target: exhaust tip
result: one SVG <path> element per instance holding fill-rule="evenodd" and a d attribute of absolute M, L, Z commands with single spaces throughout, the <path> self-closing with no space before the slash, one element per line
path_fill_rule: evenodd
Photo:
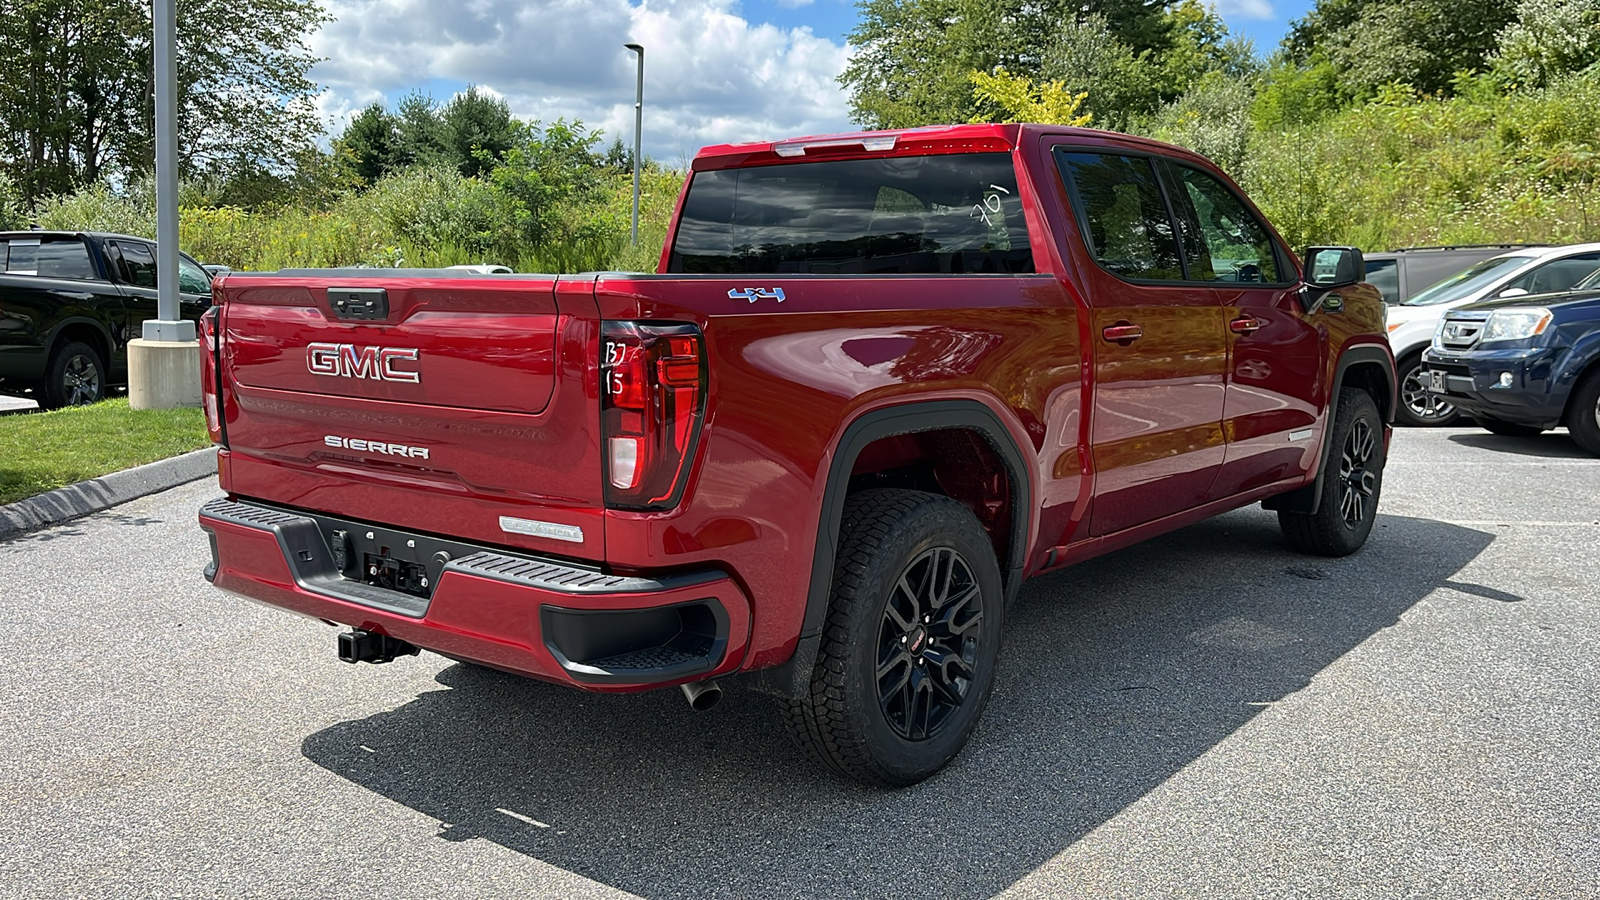
<path fill-rule="evenodd" d="M 692 710 L 702 712 L 706 711 L 717 705 L 722 695 L 722 689 L 713 679 L 701 682 L 681 685 L 680 687 Z"/>

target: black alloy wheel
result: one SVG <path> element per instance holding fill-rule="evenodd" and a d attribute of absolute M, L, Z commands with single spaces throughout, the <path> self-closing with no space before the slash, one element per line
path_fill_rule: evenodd
<path fill-rule="evenodd" d="M 1339 502 L 1341 515 L 1347 527 L 1355 528 L 1368 518 L 1370 511 L 1376 506 L 1378 485 L 1382 468 L 1375 470 L 1371 467 L 1378 441 L 1371 423 L 1363 419 L 1356 419 L 1349 430 L 1340 454 L 1339 473 Z"/>
<path fill-rule="evenodd" d="M 1327 439 L 1328 444 L 1316 513 L 1279 510 L 1279 525 L 1290 547 L 1303 552 L 1332 557 L 1346 556 L 1358 550 L 1368 537 L 1376 519 L 1385 462 L 1383 422 L 1373 397 L 1354 387 L 1341 389 Z"/>
<path fill-rule="evenodd" d="M 1439 395 L 1428 391 L 1424 379 L 1425 371 L 1419 354 L 1401 363 L 1400 368 L 1403 372 L 1399 392 L 1401 402 L 1396 419 L 1398 424 L 1423 427 L 1431 426 L 1440 427 L 1454 424 L 1462 417 L 1458 409 Z"/>
<path fill-rule="evenodd" d="M 918 491 L 878 489 L 860 492 L 847 498 L 840 528 L 828 613 L 805 696 L 781 701 L 785 722 L 798 748 L 811 760 L 847 777 L 875 786 L 896 787 L 913 784 L 934 774 L 958 754 L 973 731 L 990 692 L 996 672 L 1004 606 L 1000 567 L 988 535 L 969 509 L 948 497 Z"/>
<path fill-rule="evenodd" d="M 897 735 L 909 741 L 924 741 L 936 735 L 966 699 L 974 681 L 979 644 L 983 636 L 983 597 L 977 581 L 964 557 L 953 548 L 939 547 L 924 551 L 906 567 L 888 596 L 879 637 L 877 679 L 879 700 L 884 716 Z"/>
<path fill-rule="evenodd" d="M 97 351 L 82 342 L 69 342 L 57 348 L 52 354 L 46 369 L 45 380 L 40 390 L 39 403 L 42 408 L 53 409 L 97 402 L 105 397 L 105 367 Z"/>

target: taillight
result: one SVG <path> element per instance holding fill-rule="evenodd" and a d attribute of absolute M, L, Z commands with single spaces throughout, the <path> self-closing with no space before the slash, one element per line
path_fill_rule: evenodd
<path fill-rule="evenodd" d="M 605 494 L 607 506 L 634 509 L 666 509 L 677 505 L 686 484 L 704 414 L 706 383 L 703 337 L 694 325 L 618 321 L 602 323 L 602 443 L 606 466 Z"/>
<path fill-rule="evenodd" d="M 220 392 L 220 353 L 217 321 L 220 316 L 220 307 L 213 306 L 201 315 L 198 323 L 202 403 L 205 415 L 208 434 L 213 443 L 226 447 L 226 437 L 222 419 Z"/>

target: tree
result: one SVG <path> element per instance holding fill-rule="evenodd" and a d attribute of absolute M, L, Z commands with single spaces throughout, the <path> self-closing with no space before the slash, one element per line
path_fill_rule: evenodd
<path fill-rule="evenodd" d="M 999 108 L 998 115 L 991 117 L 975 117 L 973 121 L 1027 122 L 1079 126 L 1089 125 L 1093 115 L 1078 112 L 1088 94 L 1082 93 L 1074 94 L 1066 89 L 1062 81 L 1053 81 L 1037 85 L 1027 77 L 1010 75 L 1001 67 L 991 73 L 973 72 L 970 76 L 974 98 L 977 102 Z"/>
<path fill-rule="evenodd" d="M 1166 0 L 863 0 L 858 24 L 849 39 L 856 52 L 838 81 L 850 91 L 853 118 L 870 127 L 900 127 L 966 120 L 981 113 L 971 93 L 969 78 L 971 72 L 993 72 L 998 66 L 1015 75 L 1052 80 L 1060 76 L 1045 72 L 1045 63 L 1061 30 L 1092 20 L 1127 47 L 1130 55 L 1159 54 L 1171 45 L 1171 23 L 1166 13 Z"/>
<path fill-rule="evenodd" d="M 437 104 L 432 97 L 418 92 L 412 92 L 403 97 L 397 106 L 395 121 L 397 136 L 396 164 L 402 166 L 455 164 L 449 153 L 449 140 Z"/>
<path fill-rule="evenodd" d="M 624 172 L 631 172 L 633 163 L 633 155 L 631 147 L 625 145 L 621 137 L 616 136 L 604 155 L 604 166 Z"/>
<path fill-rule="evenodd" d="M 1457 72 L 1484 69 L 1503 29 L 1516 19 L 1516 4 L 1510 0 L 1358 0 L 1322 0 L 1305 19 L 1296 23 L 1283 44 L 1286 57 L 1304 65 L 1319 53 L 1337 69 L 1340 79 L 1356 96 L 1371 97 L 1384 84 L 1405 84 L 1423 93 L 1449 93 Z"/>
<path fill-rule="evenodd" d="M 1501 32 L 1492 62 L 1493 71 L 1505 81 L 1519 86 L 1544 87 L 1563 75 L 1574 73 L 1600 62 L 1600 0 L 1521 0 L 1515 23 Z"/>
<path fill-rule="evenodd" d="M 1061 81 L 1070 93 L 1088 93 L 1085 104 L 1097 123 L 1116 128 L 1154 112 L 1161 103 L 1175 99 L 1206 73 L 1219 68 L 1234 76 L 1254 65 L 1249 43 L 1230 39 L 1220 17 L 1192 0 L 864 0 L 858 25 L 849 39 L 856 53 L 839 80 L 849 90 L 853 118 L 870 127 L 902 127 L 986 116 L 988 112 L 972 94 L 969 79 L 971 72 L 991 73 L 1000 68 L 1015 76 L 1042 82 Z"/>
<path fill-rule="evenodd" d="M 18 181 L 29 200 L 109 178 L 134 179 L 154 166 L 153 30 L 149 3 L 136 0 L 16 0 L 0 20 L 0 166 Z M 314 0 L 189 0 L 180 4 L 178 20 L 179 130 L 180 171 L 185 175 L 228 172 L 255 166 L 291 166 L 295 154 L 313 142 L 320 130 L 312 103 L 317 88 L 308 78 L 314 60 L 303 38 L 328 18 Z"/>
<path fill-rule="evenodd" d="M 520 123 L 513 118 L 505 100 L 478 90 L 477 86 L 469 86 L 466 92 L 455 95 L 443 108 L 440 119 L 446 144 L 460 172 L 466 177 L 476 177 L 492 169 L 518 142 Z"/>
<path fill-rule="evenodd" d="M 352 118 L 340 136 L 333 142 L 335 149 L 347 152 L 355 172 L 365 183 L 371 184 L 398 168 L 400 153 L 399 131 L 395 120 L 380 103 L 374 103 Z"/>
<path fill-rule="evenodd" d="M 1042 76 L 1063 83 L 1069 90 L 1086 94 L 1084 109 L 1092 115 L 1096 127 L 1126 131 L 1134 119 L 1150 112 L 1159 102 L 1159 72 L 1147 62 L 1148 54 L 1141 56 L 1113 34 L 1106 18 L 1096 15 L 1064 21 L 1057 30 L 1053 44 L 1047 51 L 1042 67 Z"/>

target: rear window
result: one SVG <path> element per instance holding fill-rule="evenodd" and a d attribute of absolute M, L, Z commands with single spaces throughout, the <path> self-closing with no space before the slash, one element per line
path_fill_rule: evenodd
<path fill-rule="evenodd" d="M 27 275 L 49 278 L 84 280 L 95 280 L 97 276 L 86 246 L 79 240 L 12 239 L 8 242 L 0 242 L 0 258 L 6 274 Z"/>
<path fill-rule="evenodd" d="M 1397 261 L 1393 259 L 1374 260 L 1369 258 L 1366 262 L 1366 282 L 1378 288 L 1385 303 L 1393 305 L 1399 301 L 1399 290 Z"/>
<path fill-rule="evenodd" d="M 684 204 L 667 270 L 674 273 L 739 274 L 803 274 L 1032 273 L 1034 266 L 1011 157 L 1004 152 L 856 160 L 842 160 L 696 172 Z"/>

